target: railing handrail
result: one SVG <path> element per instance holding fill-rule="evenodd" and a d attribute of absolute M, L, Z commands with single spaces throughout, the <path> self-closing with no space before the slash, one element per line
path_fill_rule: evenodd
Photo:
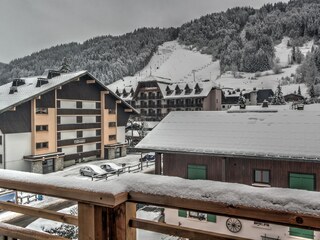
<path fill-rule="evenodd" d="M 141 203 L 166 207 L 176 209 L 182 209 L 238 218 L 309 229 L 320 231 L 320 193 L 290 189 L 262 189 L 239 184 L 212 182 L 214 181 L 195 181 L 169 177 L 144 174 L 127 174 L 121 178 L 117 178 L 112 181 L 98 182 L 87 181 L 78 183 L 74 180 L 61 177 L 51 177 L 47 175 L 42 175 L 4 170 L 0 170 L 0 186 L 15 190 L 31 192 L 78 201 L 79 218 L 46 210 L 6 203 L 0 204 L 3 209 L 24 213 L 33 216 L 42 217 L 79 225 L 79 239 L 105 239 L 106 227 L 102 222 L 107 221 L 112 236 L 118 235 L 134 236 L 133 228 L 140 228 L 165 233 L 176 233 L 181 236 L 215 236 L 215 239 L 229 239 L 224 235 L 195 230 L 191 230 L 180 226 L 166 225 L 146 220 L 139 220 L 135 218 L 136 203 Z M 15 233 L 11 231 L 7 233 L 5 229 L 1 229 L 0 223 L 0 233 L 13 237 Z M 301 204 L 300 212 L 294 208 L 288 208 L 286 204 L 292 206 L 296 204 Z M 27 229 L 25 237 L 17 237 L 23 239 L 30 239 L 31 233 Z M 270 205 L 259 206 L 260 201 L 270 201 Z M 110 239 L 136 239 L 133 237 L 114 237 Z M 279 196 L 274 196 L 274 202 L 267 197 L 277 193 Z M 258 201 L 254 203 L 248 203 L 248 199 Z M 23 234 L 23 230 L 18 229 L 19 234 Z M 54 237 L 50 239 L 63 239 Z"/>

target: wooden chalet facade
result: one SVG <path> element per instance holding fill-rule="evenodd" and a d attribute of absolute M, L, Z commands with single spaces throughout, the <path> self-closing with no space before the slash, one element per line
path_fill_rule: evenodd
<path fill-rule="evenodd" d="M 115 91 L 117 95 L 137 109 L 142 117 L 147 121 L 159 121 L 165 117 L 170 111 L 217 111 L 221 110 L 221 89 L 216 86 L 211 82 L 207 81 L 195 83 L 173 83 L 168 79 L 151 76 L 143 81 L 140 81 L 135 89 L 131 88 L 118 89 Z"/>
<path fill-rule="evenodd" d="M 45 72 L 43 76 L 16 79 L 7 84 L 0 86 L 0 168 L 45 173 L 56 171 L 79 162 L 95 159 L 110 159 L 126 155 L 125 128 L 130 114 L 135 113 L 132 107 L 123 101 L 85 70 L 72 73 L 62 73 L 58 71 L 50 70 Z"/>
<path fill-rule="evenodd" d="M 300 112 L 291 110 L 283 112 L 267 113 L 233 113 L 219 112 L 207 114 L 202 112 L 192 113 L 172 113 L 165 119 L 135 147 L 139 150 L 156 152 L 156 174 L 181 177 L 188 179 L 205 179 L 209 180 L 243 184 L 267 188 L 271 187 L 299 189 L 313 191 L 320 191 L 320 152 L 319 148 L 320 134 L 319 112 Z M 294 236 L 310 239 L 316 239 L 320 238 L 320 233 L 296 228 L 289 228 L 279 229 L 271 227 L 276 234 L 269 239 L 289 239 Z M 194 216 L 182 210 L 178 212 L 168 210 L 172 223 L 178 222 L 187 226 L 191 223 L 185 220 Z M 215 220 L 216 225 L 210 225 L 209 217 L 206 224 L 199 222 L 199 227 L 203 229 L 225 228 L 220 223 L 226 219 Z M 255 224 L 249 221 L 241 222 L 253 232 L 257 230 Z M 273 231 L 261 230 L 261 235 L 269 233 Z M 240 237 L 248 237 L 244 232 Z"/>

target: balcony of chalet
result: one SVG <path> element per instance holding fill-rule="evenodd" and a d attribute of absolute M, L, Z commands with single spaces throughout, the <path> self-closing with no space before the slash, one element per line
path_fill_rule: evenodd
<path fill-rule="evenodd" d="M 222 239 L 246 239 L 244 238 L 195 229 L 177 225 L 172 225 L 138 218 L 136 214 L 137 204 L 153 205 L 167 208 L 180 209 L 257 221 L 320 231 L 320 193 L 299 190 L 270 188 L 266 189 L 237 184 L 198 180 L 189 180 L 173 177 L 143 174 L 127 174 L 112 180 L 90 181 L 79 181 L 62 177 L 19 172 L 7 170 L 0 170 L 0 187 L 20 191 L 31 192 L 72 201 L 78 206 L 78 216 L 28 206 L 5 202 L 0 202 L 0 206 L 3 211 L 11 211 L 34 217 L 47 219 L 78 226 L 79 230 L 78 240 L 100 240 L 104 239 L 123 240 L 137 240 L 136 228 L 190 239 Z M 7 223 L 0 222 L 0 234 L 3 239 L 46 239 L 61 240 L 66 238 L 11 225 Z M 269 239 L 268 236 L 260 236 L 264 239 Z"/>

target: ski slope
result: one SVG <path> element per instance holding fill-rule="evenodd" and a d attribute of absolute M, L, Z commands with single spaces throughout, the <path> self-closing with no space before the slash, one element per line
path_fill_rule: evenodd
<path fill-rule="evenodd" d="M 169 79 L 173 82 L 196 82 L 209 79 L 214 80 L 219 76 L 220 72 L 219 61 L 212 62 L 212 58 L 210 55 L 202 54 L 199 52 L 190 50 L 185 46 L 181 45 L 176 41 L 169 41 L 158 47 L 158 50 L 151 59 L 145 68 L 133 76 L 126 77 L 109 85 L 110 89 L 115 91 L 117 88 L 122 89 L 125 87 L 135 87 L 139 81 L 143 81 L 147 77 L 151 75 Z"/>
<path fill-rule="evenodd" d="M 254 88 L 259 89 L 271 89 L 275 90 L 279 83 L 283 84 L 282 78 L 290 78 L 292 81 L 292 75 L 295 74 L 298 65 L 293 65 L 288 67 L 288 59 L 291 55 L 292 48 L 288 46 L 289 37 L 285 37 L 279 44 L 275 46 L 275 56 L 280 60 L 279 64 L 284 67 L 281 74 L 274 74 L 272 70 L 262 72 L 260 77 L 255 77 L 255 73 L 240 73 L 241 78 L 235 78 L 230 71 L 220 75 L 220 70 L 219 61 L 212 62 L 212 55 L 203 54 L 180 44 L 176 41 L 167 42 L 158 47 L 157 51 L 153 56 L 145 68 L 133 76 L 126 77 L 113 83 L 108 86 L 111 90 L 116 91 L 118 87 L 121 91 L 125 87 L 136 87 L 139 81 L 144 81 L 149 75 L 170 79 L 173 83 L 180 82 L 197 82 L 210 79 L 222 88 L 227 88 L 251 90 Z M 298 90 L 299 85 L 293 84 L 282 86 L 286 95 Z M 300 47 L 301 52 L 305 55 L 310 51 L 314 43 L 312 40 Z M 304 84 L 300 84 L 301 91 L 304 96 L 307 96 L 307 88 Z"/>

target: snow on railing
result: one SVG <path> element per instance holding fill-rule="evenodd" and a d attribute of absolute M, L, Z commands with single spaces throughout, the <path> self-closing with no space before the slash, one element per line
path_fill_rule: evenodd
<path fill-rule="evenodd" d="M 123 239 L 132 240 L 136 239 L 135 230 L 137 228 L 169 234 L 174 233 L 182 237 L 201 236 L 203 240 L 218 236 L 214 233 L 149 221 L 136 218 L 136 203 L 180 209 L 233 217 L 316 230 L 320 231 L 320 193 L 316 192 L 300 190 L 275 188 L 258 188 L 239 184 L 200 180 L 189 180 L 173 177 L 136 173 L 138 174 L 124 174 L 110 181 L 101 181 L 97 182 L 87 181 L 77 181 L 63 177 L 52 176 L 4 170 L 0 170 L 0 186 L 19 191 L 25 191 L 72 200 L 78 202 L 79 215 L 76 222 L 74 217 L 67 214 L 55 213 L 47 210 L 35 209 L 31 207 L 15 205 L 11 203 L 0 203 L 0 208 L 41 217 L 52 219 L 63 222 L 73 222 L 79 226 L 79 239 Z M 219 235 L 221 239 L 232 239 L 232 237 L 224 236 Z M 0 235 L 4 233 L 0 224 Z"/>

